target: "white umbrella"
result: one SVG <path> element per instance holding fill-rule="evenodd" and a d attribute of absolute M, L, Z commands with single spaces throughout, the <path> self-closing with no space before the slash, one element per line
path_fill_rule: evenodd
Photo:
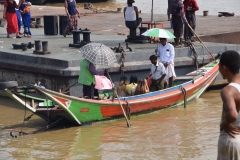
<path fill-rule="evenodd" d="M 116 56 L 113 50 L 103 44 L 99 43 L 88 43 L 88 44 L 80 48 L 80 52 L 82 55 L 82 57 L 88 60 L 93 64 L 95 65 L 108 66 L 117 61 L 116 58 Z"/>

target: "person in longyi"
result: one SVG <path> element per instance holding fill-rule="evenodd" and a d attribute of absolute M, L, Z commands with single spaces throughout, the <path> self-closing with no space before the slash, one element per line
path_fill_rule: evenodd
<path fill-rule="evenodd" d="M 7 38 L 10 38 L 10 34 L 16 33 L 14 34 L 16 34 L 16 38 L 21 38 L 21 36 L 19 36 L 18 20 L 17 17 L 16 10 L 14 9 L 18 9 L 20 5 L 22 2 L 22 0 L 20 0 L 19 4 L 18 4 L 13 0 L 6 0 L 4 3 L 4 7 L 3 18 L 6 18 L 7 24 Z"/>
<path fill-rule="evenodd" d="M 230 83 L 222 89 L 220 93 L 223 103 L 223 107 L 221 120 L 220 125 L 220 135 L 218 141 L 218 153 L 217 160 L 239 160 L 240 158 L 240 102 L 240 76 L 239 72 L 240 64 L 240 56 L 238 52 L 231 50 L 222 53 L 220 58 L 219 67 L 219 71 L 221 74 L 223 79 L 225 79 Z"/>
<path fill-rule="evenodd" d="M 175 41 L 174 47 L 178 47 L 177 48 L 181 47 L 180 43 L 179 43 L 180 41 L 181 36 L 182 38 L 183 32 L 183 23 L 185 23 L 185 25 L 188 25 L 188 23 L 185 16 L 184 11 L 184 6 L 182 0 L 173 0 L 172 5 L 172 23 L 174 32 L 174 36 L 177 37 L 173 40 Z"/>
<path fill-rule="evenodd" d="M 78 24 L 78 18 L 80 18 L 80 13 L 77 8 L 76 1 L 77 0 L 65 0 L 64 6 L 65 4 L 65 10 L 67 14 L 68 18 L 67 26 L 66 27 L 63 33 L 63 35 L 65 38 L 67 33 L 72 31 L 73 30 L 77 30 Z"/>
<path fill-rule="evenodd" d="M 166 74 L 165 79 L 164 77 L 166 83 L 164 84 L 164 88 L 171 87 L 173 86 L 173 82 L 176 76 L 175 70 L 174 67 L 174 62 L 175 52 L 174 48 L 172 44 L 168 43 L 166 38 L 160 38 L 160 42 L 157 49 L 156 48 L 155 52 L 160 58 L 160 62 L 163 63 L 164 66 L 166 70 Z"/>
<path fill-rule="evenodd" d="M 184 3 L 184 9 L 186 18 L 189 24 L 194 31 L 196 27 L 196 20 L 195 11 L 199 10 L 199 8 L 198 4 L 196 0 L 184 0 L 183 5 Z M 190 26 L 185 25 L 184 28 L 184 37 L 185 41 L 190 40 L 193 42 L 196 41 L 193 38 L 194 34 L 193 33 L 189 27 Z"/>

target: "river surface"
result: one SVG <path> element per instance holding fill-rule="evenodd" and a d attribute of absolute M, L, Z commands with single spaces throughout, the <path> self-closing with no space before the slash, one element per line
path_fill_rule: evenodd
<path fill-rule="evenodd" d="M 235 15 L 236 15 L 240 16 L 240 8 L 239 10 L 240 4 L 240 0 L 228 0 L 230 1 L 222 0 L 197 0 L 200 9 L 195 13 L 198 15 L 203 15 L 203 11 L 209 10 L 209 15 L 218 15 L 218 12 L 228 12 L 233 13 L 234 11 Z M 110 1 L 99 3 L 93 3 L 93 6 L 97 8 L 115 9 L 118 7 L 125 7 L 126 5 L 127 0 L 108 0 Z M 153 0 L 153 10 L 154 14 L 167 14 L 168 0 Z M 151 13 L 151 7 L 152 5 L 151 0 L 135 0 L 135 1 L 134 5 L 138 7 L 138 9 L 142 11 L 144 13 Z M 63 3 L 56 3 L 53 5 L 62 6 L 63 6 Z M 82 7 L 83 7 L 83 3 L 77 3 Z"/>
<path fill-rule="evenodd" d="M 219 90 L 214 91 L 206 92 L 199 98 L 188 103 L 186 109 L 182 106 L 157 111 L 152 113 L 136 116 L 132 116 L 130 122 L 133 125 L 128 129 L 124 119 L 101 122 L 86 126 L 80 126 L 64 128 L 60 126 L 56 129 L 43 132 L 37 134 L 14 138 L 9 135 L 10 131 L 17 130 L 22 130 L 26 132 L 33 131 L 40 127 L 44 127 L 46 122 L 34 115 L 28 122 L 22 125 L 25 109 L 12 100 L 6 97 L 0 97 L 0 108 L 1 112 L 0 121 L 0 159 L 9 160 L 22 159 L 20 160 L 52 159 L 77 160 L 81 159 L 94 160 L 100 159 L 107 160 L 118 160 L 122 159 L 126 160 L 130 159 L 137 160 L 145 159 L 184 160 L 212 160 L 217 158 L 217 143 L 219 132 L 219 125 L 221 114 L 221 100 L 219 96 Z M 31 115 L 28 111 L 26 116 Z"/>

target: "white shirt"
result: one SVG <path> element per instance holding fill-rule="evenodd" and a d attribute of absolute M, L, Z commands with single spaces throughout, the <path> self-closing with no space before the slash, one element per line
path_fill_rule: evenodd
<path fill-rule="evenodd" d="M 166 74 L 166 71 L 164 66 L 161 62 L 157 62 L 156 66 L 153 64 L 152 63 L 150 74 L 153 74 L 152 77 L 155 81 L 156 80 L 162 77 L 163 74 Z M 157 70 L 156 68 L 157 66 Z M 156 73 L 155 71 L 156 69 Z"/>
<path fill-rule="evenodd" d="M 175 51 L 173 45 L 169 43 L 165 43 L 167 44 L 164 46 L 161 44 L 158 45 L 158 51 L 157 53 L 160 57 L 160 62 L 166 62 L 170 63 L 170 62 L 174 63 Z"/>
<path fill-rule="evenodd" d="M 134 6 L 129 7 L 129 6 L 126 7 L 125 16 L 125 20 L 128 21 L 136 21 L 136 13 L 134 9 Z"/>

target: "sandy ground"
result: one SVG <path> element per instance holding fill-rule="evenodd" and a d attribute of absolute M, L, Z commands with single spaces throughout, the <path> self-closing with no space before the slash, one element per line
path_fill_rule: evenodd
<path fill-rule="evenodd" d="M 78 8 L 81 14 L 81 18 L 79 20 L 79 28 L 88 28 L 93 32 L 97 34 L 117 34 L 119 33 L 128 34 L 129 29 L 125 27 L 125 22 L 123 17 L 123 13 L 115 11 L 106 13 L 93 12 L 89 10 L 82 8 Z M 196 32 L 199 36 L 206 35 L 210 35 L 224 33 L 240 31 L 240 16 L 226 17 L 219 17 L 209 15 L 211 16 L 197 16 L 197 23 Z M 32 17 L 41 17 L 44 15 L 66 15 L 64 7 L 39 6 L 33 5 L 31 11 Z M 154 14 L 154 21 L 159 21 L 164 23 L 164 28 L 173 31 L 170 27 L 170 23 L 167 19 L 167 15 Z M 152 15 L 144 13 L 139 14 L 143 19 L 143 21 L 150 21 Z M 2 17 L 2 12 L 0 12 L 0 17 Z"/>

